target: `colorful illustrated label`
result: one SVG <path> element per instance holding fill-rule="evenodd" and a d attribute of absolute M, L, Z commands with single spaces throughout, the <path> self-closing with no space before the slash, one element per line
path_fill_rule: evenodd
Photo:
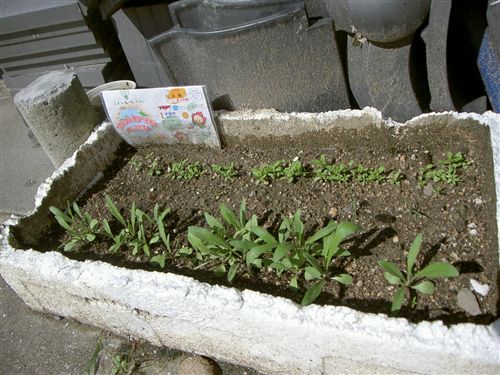
<path fill-rule="evenodd" d="M 220 147 L 220 141 L 214 124 L 212 111 L 207 101 L 205 86 L 185 86 L 183 87 L 174 87 L 113 91 L 103 91 L 101 95 L 103 104 L 109 119 L 113 124 L 118 133 L 130 144 L 134 145 L 143 144 L 165 143 L 169 144 L 182 143 L 205 144 L 212 147 Z"/>

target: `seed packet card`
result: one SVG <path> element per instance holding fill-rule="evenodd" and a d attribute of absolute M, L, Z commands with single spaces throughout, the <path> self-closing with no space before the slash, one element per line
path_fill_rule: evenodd
<path fill-rule="evenodd" d="M 122 138 L 131 145 L 154 144 L 173 144 L 177 143 L 196 144 L 203 144 L 220 149 L 220 141 L 215 124 L 212 110 L 207 99 L 205 86 L 182 86 L 180 87 L 172 87 L 126 90 L 113 90 L 101 92 L 101 99 L 108 118 Z"/>

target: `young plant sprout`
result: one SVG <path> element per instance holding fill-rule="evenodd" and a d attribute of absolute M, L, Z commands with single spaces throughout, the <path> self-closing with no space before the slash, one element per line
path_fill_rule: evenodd
<path fill-rule="evenodd" d="M 392 285 L 396 285 L 399 287 L 393 297 L 391 312 L 398 314 L 406 297 L 406 290 L 410 289 L 422 294 L 430 295 L 434 292 L 435 286 L 432 280 L 438 278 L 456 277 L 459 273 L 455 267 L 446 262 L 437 262 L 431 263 L 418 271 L 415 265 L 417 257 L 421 249 L 422 239 L 422 234 L 418 234 L 411 246 L 407 258 L 407 262 L 406 270 L 402 271 L 393 263 L 386 260 L 379 260 L 378 265 L 383 269 L 385 279 Z M 411 302 L 414 306 L 416 300 Z"/>

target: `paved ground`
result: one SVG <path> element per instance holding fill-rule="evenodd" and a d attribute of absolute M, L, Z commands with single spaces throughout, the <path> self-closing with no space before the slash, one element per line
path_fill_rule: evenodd
<path fill-rule="evenodd" d="M 73 321 L 35 312 L 29 309 L 0 276 L 0 375 L 65 375 L 90 374 L 103 375 L 111 374 L 113 370 L 113 359 L 121 359 L 127 370 L 121 373 L 137 373 L 151 375 L 177 375 L 180 364 L 190 355 L 168 348 L 157 348 L 145 343 L 119 338 L 95 328 L 83 325 Z M 9 94 L 0 79 L 0 224 L 13 214 L 26 215 L 33 209 L 35 193 L 39 184 L 45 180 L 53 171 L 53 167 L 40 146 L 36 145 L 28 136 L 28 131 L 19 115 Z M 219 363 L 223 375 L 257 374 L 253 370 L 231 365 Z"/>
<path fill-rule="evenodd" d="M 2 81 L 0 81 L 0 177 L 1 181 L 0 198 L 0 213 L 5 214 L 27 214 L 33 207 L 35 193 L 40 183 L 44 181 L 53 171 L 53 166 L 39 145 L 35 144 L 28 136 L 28 130 L 18 113 L 9 94 Z"/>

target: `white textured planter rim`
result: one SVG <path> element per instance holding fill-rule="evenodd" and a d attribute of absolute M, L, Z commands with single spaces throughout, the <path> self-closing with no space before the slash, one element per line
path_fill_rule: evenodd
<path fill-rule="evenodd" d="M 48 222 L 50 205 L 65 205 L 66 200 L 73 200 L 99 178 L 104 170 L 112 161 L 120 140 L 109 123 L 103 123 L 83 146 L 40 186 L 36 196 L 36 208 L 30 216 L 22 219 L 11 219 L 2 231 L 2 249 L 0 253 L 0 272 L 6 281 L 30 307 L 36 310 L 67 317 L 123 335 L 131 335 L 145 339 L 156 345 L 163 345 L 201 354 L 255 368 L 266 373 L 295 374 L 382 373 L 500 373 L 500 319 L 489 326 L 462 324 L 446 327 L 440 322 L 424 322 L 413 324 L 402 318 L 390 318 L 385 315 L 362 313 L 346 307 L 312 305 L 304 308 L 289 300 L 252 291 L 209 285 L 190 278 L 169 273 L 124 269 L 99 261 L 74 261 L 55 251 L 43 253 L 33 250 L 17 250 L 11 233 L 15 231 L 34 243 L 39 240 Z M 222 138 L 229 135 L 245 137 L 258 131 L 262 134 L 295 133 L 338 126 L 346 127 L 379 126 L 384 122 L 379 112 L 371 108 L 314 114 L 299 113 L 283 114 L 270 110 L 223 113 L 219 115 L 219 128 Z M 474 122 L 490 127 L 493 152 L 497 200 L 497 228 L 500 215 L 500 115 L 489 112 L 482 115 L 450 113 L 420 115 L 404 124 L 389 123 L 393 126 L 417 126 L 422 124 Z"/>

